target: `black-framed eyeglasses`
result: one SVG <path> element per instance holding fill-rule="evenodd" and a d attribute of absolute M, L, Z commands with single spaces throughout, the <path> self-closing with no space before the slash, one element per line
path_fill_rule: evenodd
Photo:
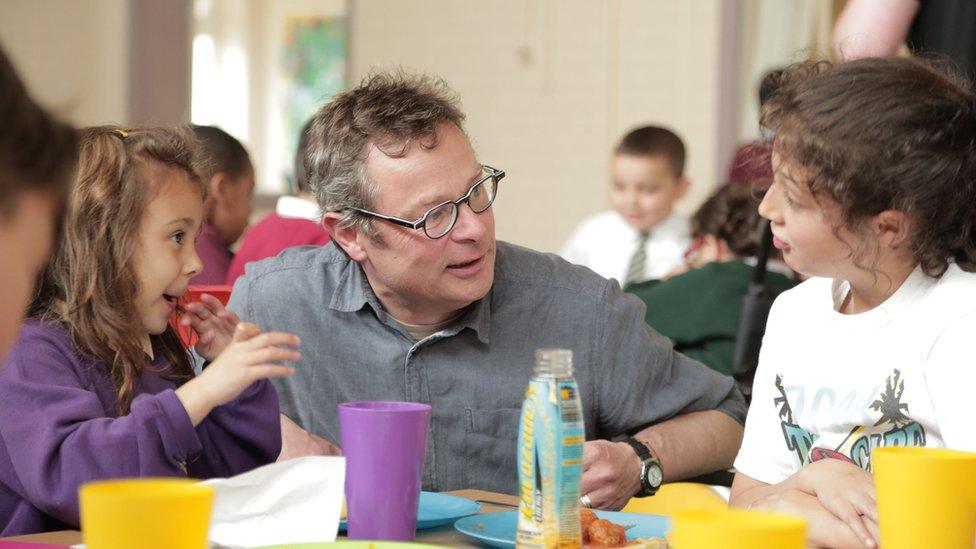
<path fill-rule="evenodd" d="M 487 165 L 482 165 L 482 177 L 470 187 L 465 195 L 454 201 L 446 201 L 431 208 L 420 218 L 415 221 L 411 221 L 366 210 L 352 207 L 348 209 L 402 226 L 414 229 L 423 229 L 426 236 L 432 239 L 438 239 L 449 233 L 455 225 L 461 204 L 466 203 L 476 213 L 480 214 L 490 208 L 497 194 L 498 182 L 505 177 L 505 172 Z"/>

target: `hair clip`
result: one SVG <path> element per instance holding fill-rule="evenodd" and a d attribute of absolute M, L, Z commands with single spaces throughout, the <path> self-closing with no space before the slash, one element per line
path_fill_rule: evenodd
<path fill-rule="evenodd" d="M 129 132 L 126 131 L 121 129 L 117 129 L 112 133 L 114 133 L 121 139 L 123 139 L 129 136 Z"/>

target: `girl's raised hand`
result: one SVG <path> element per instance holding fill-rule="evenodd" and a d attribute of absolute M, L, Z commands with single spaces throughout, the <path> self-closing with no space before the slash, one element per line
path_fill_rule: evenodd
<path fill-rule="evenodd" d="M 184 307 L 185 312 L 180 319 L 180 324 L 185 327 L 190 327 L 199 335 L 199 340 L 195 346 L 197 353 L 207 360 L 215 360 L 231 342 L 234 337 L 235 330 L 241 319 L 233 312 L 225 308 L 217 298 L 204 292 L 201 297 L 201 301 L 190 303 Z"/>
<path fill-rule="evenodd" d="M 179 388 L 176 392 L 195 427 L 213 408 L 223 405 L 237 397 L 256 381 L 267 378 L 292 376 L 295 371 L 292 367 L 275 364 L 279 361 L 298 361 L 301 357 L 300 352 L 280 346 L 298 347 L 300 339 L 292 334 L 277 332 L 262 333 L 259 327 L 250 323 L 238 322 L 231 341 L 220 355 L 204 369 L 202 373 Z"/>

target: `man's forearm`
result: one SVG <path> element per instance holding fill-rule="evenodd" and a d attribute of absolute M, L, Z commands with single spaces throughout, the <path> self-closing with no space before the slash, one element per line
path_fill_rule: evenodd
<path fill-rule="evenodd" d="M 743 433 L 743 426 L 722 411 L 706 410 L 681 415 L 638 432 L 634 437 L 646 443 L 660 461 L 665 481 L 670 482 L 729 468 L 732 464 L 741 444 Z"/>

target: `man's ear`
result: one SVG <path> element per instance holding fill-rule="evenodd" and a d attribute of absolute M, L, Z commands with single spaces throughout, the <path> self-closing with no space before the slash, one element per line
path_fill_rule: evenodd
<path fill-rule="evenodd" d="M 895 210 L 886 210 L 872 217 L 871 226 L 877 236 L 879 245 L 883 247 L 894 249 L 906 244 L 911 230 L 911 223 L 909 217 L 903 212 Z"/>
<path fill-rule="evenodd" d="M 690 180 L 687 177 L 683 176 L 678 179 L 677 186 L 676 200 L 683 198 L 688 191 L 691 184 Z"/>
<path fill-rule="evenodd" d="M 364 261 L 367 256 L 366 252 L 360 243 L 360 234 L 357 226 L 344 227 L 340 227 L 340 221 L 346 216 L 340 212 L 326 212 L 323 216 L 321 221 L 322 225 L 325 230 L 335 242 L 339 246 L 355 261 L 360 262 Z"/>

